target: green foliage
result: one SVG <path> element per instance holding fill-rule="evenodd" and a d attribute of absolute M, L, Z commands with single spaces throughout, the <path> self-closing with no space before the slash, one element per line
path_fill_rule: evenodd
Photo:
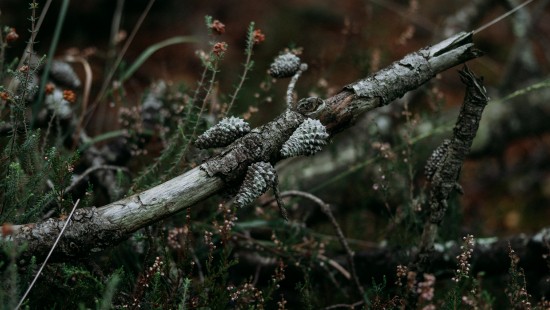
<path fill-rule="evenodd" d="M 2 260 L 0 260 L 0 265 L 1 275 L 3 280 L 0 289 L 0 305 L 3 305 L 4 309 L 13 309 L 17 305 L 18 299 L 18 288 L 19 276 L 17 270 L 17 266 L 15 263 L 16 258 L 18 254 L 17 251 L 19 250 L 12 244 L 5 244 L 2 241 L 2 252 L 6 254 Z"/>
<path fill-rule="evenodd" d="M 192 37 L 177 36 L 179 37 L 173 37 L 162 41 L 157 43 L 150 46 L 144 51 L 140 55 L 131 66 L 127 69 L 121 74 L 120 81 L 122 82 L 126 80 L 131 76 L 142 66 L 145 61 L 149 58 L 157 51 L 168 46 L 185 43 L 195 42 L 196 40 Z"/>
<path fill-rule="evenodd" d="M 299 293 L 301 306 L 305 309 L 315 309 L 315 298 L 314 298 L 310 280 L 309 275 L 309 270 L 305 270 L 304 275 L 304 282 L 302 283 L 297 283 L 296 285 L 296 289 Z"/>
<path fill-rule="evenodd" d="M 121 276 L 121 270 L 116 271 L 112 274 L 104 278 L 97 274 L 94 274 L 86 265 L 72 264 L 63 263 L 65 264 L 56 264 L 45 269 L 27 299 L 27 304 L 32 308 L 42 307 L 44 305 L 50 305 L 50 307 L 58 309 L 67 308 L 75 309 L 83 306 L 87 308 L 97 307 L 101 309 L 111 309 L 111 300 L 115 293 L 117 284 Z M 26 286 L 21 286 L 22 290 L 26 289 Z"/>
<path fill-rule="evenodd" d="M 130 192 L 135 192 L 145 188 L 150 187 L 176 175 L 181 173 L 187 165 L 186 160 L 192 142 L 197 135 L 202 123 L 202 119 L 206 110 L 207 103 L 216 81 L 218 71 L 219 63 L 223 58 L 224 52 L 216 49 L 217 44 L 222 44 L 210 42 L 212 48 L 209 53 L 201 56 L 201 62 L 204 68 L 203 73 L 191 99 L 187 102 L 185 107 L 181 110 L 183 113 L 175 125 L 170 138 L 168 139 L 166 148 L 159 157 L 155 159 L 155 163 L 147 167 L 134 182 Z M 209 30 L 212 22 L 212 18 L 208 16 L 205 18 Z M 200 103 L 200 108 L 196 105 Z"/>
<path fill-rule="evenodd" d="M 40 136 L 40 131 L 29 131 L 27 136 L 22 142 L 20 147 L 15 147 L 11 150 L 16 157 L 10 162 L 1 167 L 0 173 L 5 176 L 0 182 L 0 221 L 17 223 L 34 220 L 40 216 L 42 211 L 53 202 L 57 204 L 58 211 L 62 211 L 73 203 L 66 195 L 65 188 L 70 185 L 74 164 L 78 158 L 78 153 L 61 154 L 56 148 L 52 148 L 42 155 L 38 149 L 38 140 Z"/>
<path fill-rule="evenodd" d="M 183 310 L 187 309 L 186 305 L 188 301 L 189 296 L 189 292 L 191 284 L 191 279 L 187 278 L 185 278 L 183 284 L 183 296 L 181 302 L 178 306 L 178 310 Z"/>
<path fill-rule="evenodd" d="M 295 221 L 283 222 L 275 208 L 263 206 L 240 211 L 218 197 L 183 215 L 176 215 L 159 224 L 138 232 L 120 246 L 90 258 L 48 265 L 23 305 L 30 308 L 87 308 L 206 309 L 247 308 L 251 309 L 284 308 L 285 301 L 290 301 L 289 308 L 316 309 L 331 303 L 373 309 L 394 309 L 436 306 L 447 310 L 467 307 L 486 309 L 494 305 L 495 293 L 482 286 L 482 276 L 463 271 L 457 281 L 414 274 L 409 279 L 414 287 L 397 286 L 390 280 L 396 275 L 384 274 L 367 282 L 364 275 L 359 276 L 367 290 L 363 297 L 350 278 L 350 269 L 345 260 L 332 259 L 342 253 L 342 247 L 329 224 L 318 218 L 317 206 L 289 200 Z M 92 176 L 77 190 L 70 190 L 76 175 L 89 168 L 80 157 L 92 149 L 99 149 L 116 139 L 125 138 L 118 147 L 129 148 L 133 155 L 127 167 L 140 173 L 130 182 L 119 169 L 112 184 L 134 193 L 158 184 L 183 172 L 198 161 L 192 142 L 200 132 L 220 118 L 234 112 L 254 66 L 254 48 L 259 43 L 254 22 L 248 24 L 242 70 L 230 93 L 224 93 L 220 77 L 227 46 L 213 31 L 214 18 L 206 16 L 205 21 L 209 34 L 208 51 L 197 52 L 203 71 L 193 91 L 183 86 L 172 87 L 160 96 L 153 126 L 143 129 L 141 115 L 135 115 L 128 126 L 97 134 L 85 142 L 72 138 L 75 129 L 50 111 L 42 110 L 50 119 L 48 130 L 38 129 L 38 115 L 45 93 L 44 88 L 66 14 L 68 1 L 63 1 L 50 50 L 36 65 L 17 68 L 15 59 L 8 64 L 0 58 L 0 77 L 9 77 L 20 85 L 16 88 L 0 84 L 0 92 L 9 98 L 0 104 L 0 125 L 9 125 L 13 129 L 0 138 L 0 222 L 5 236 L 9 235 L 10 223 L 19 224 L 31 223 L 50 216 L 62 216 L 71 208 L 73 199 L 81 199 L 81 207 L 99 206 L 106 199 Z M 348 202 L 338 216 L 349 225 L 342 225 L 355 250 L 361 250 L 365 237 L 387 241 L 390 246 L 408 247 L 416 244 L 424 220 L 421 208 L 426 206 L 426 189 L 418 181 L 428 138 L 449 132 L 452 126 L 429 116 L 412 111 L 406 105 L 396 118 L 397 125 L 389 134 L 375 125 L 369 125 L 369 140 L 359 147 L 364 153 L 360 160 L 317 184 L 312 192 L 349 191 L 349 183 L 369 184 L 353 187 L 358 203 Z M 13 309 L 36 273 L 37 259 L 33 257 L 28 265 L 18 265 L 18 258 L 25 245 L 15 245 L 2 239 L 0 261 L 0 306 Z M 527 294 L 525 276 L 512 253 L 507 294 L 511 306 L 524 307 L 532 298 Z M 119 82 L 128 81 L 152 54 L 164 47 L 192 41 L 190 37 L 177 36 L 155 43 L 144 50 L 130 66 L 120 72 Z M 439 234 L 453 240 L 459 229 L 463 216 L 454 199 L 446 228 Z M 132 102 L 123 86 L 110 91 L 117 105 Z M 88 117 L 95 109 L 82 107 L 72 106 L 74 119 Z M 375 53 L 363 51 L 358 64 L 361 71 L 375 65 L 364 58 Z M 548 86 L 547 80 L 507 97 L 503 100 Z M 42 70 L 41 88 L 33 79 L 42 63 L 47 64 Z M 417 288 L 426 288 L 430 298 L 421 299 Z M 420 121 L 434 125 L 428 130 L 420 131 Z M 148 153 L 150 140 L 159 143 L 154 152 Z M 36 12 L 33 11 L 31 33 L 35 33 Z M 435 97 L 438 112 L 444 103 L 443 99 Z M 328 87 L 317 86 L 317 90 L 328 96 Z M 57 141 L 48 138 L 50 129 L 57 134 Z M 30 120 L 29 106 L 35 110 Z M 411 305 L 410 295 L 417 297 Z M 33 1 L 31 10 L 39 7 Z M 266 77 L 266 85 L 273 82 Z"/>
<path fill-rule="evenodd" d="M 528 293 L 527 288 L 524 272 L 522 268 L 518 266 L 520 261 L 519 257 L 510 245 L 509 250 L 510 266 L 508 276 L 507 287 L 505 291 L 509 301 L 511 308 L 516 309 L 528 309 L 532 307 L 531 299 L 532 299 L 531 295 Z"/>
<path fill-rule="evenodd" d="M 68 0 L 63 0 L 60 7 L 59 14 L 56 19 L 56 24 L 52 39 L 50 43 L 44 70 L 40 81 L 40 88 L 41 90 L 45 89 L 46 84 L 48 81 L 48 77 L 54 56 L 56 52 L 63 27 L 67 14 L 70 1 Z M 33 122 L 36 117 L 45 96 L 45 92 L 39 90 L 38 94 L 38 98 L 35 102 L 33 106 Z M 33 13 L 31 20 L 32 24 L 31 33 L 37 31 L 35 28 L 35 13 L 38 8 L 37 3 L 33 0 L 33 5 L 31 5 L 31 9 Z"/>
<path fill-rule="evenodd" d="M 255 22 L 250 22 L 247 33 L 246 47 L 245 51 L 246 59 L 243 65 L 243 73 L 241 74 L 239 84 L 235 87 L 235 91 L 231 96 L 231 100 L 229 104 L 225 114 L 228 114 L 231 110 L 246 79 L 248 72 L 252 69 L 254 65 L 254 61 L 252 60 L 253 48 L 255 44 L 254 39 L 254 34 L 255 28 L 254 30 Z"/>
<path fill-rule="evenodd" d="M 192 104 L 190 102 L 181 116 L 183 121 L 178 122 L 170 137 L 167 139 L 166 147 L 158 158 L 156 158 L 154 163 L 146 168 L 134 181 L 131 191 L 136 192 L 145 188 L 151 187 L 167 179 L 172 176 L 180 173 L 184 170 L 184 166 L 178 164 L 185 159 L 191 143 L 195 135 L 193 133 L 194 129 L 199 127 L 201 114 L 201 110 Z"/>
<path fill-rule="evenodd" d="M 68 211 L 72 205 L 71 199 L 66 199 L 65 189 L 71 184 L 71 178 L 73 174 L 74 164 L 78 159 L 79 155 L 77 152 L 63 154 L 56 148 L 51 148 L 45 155 L 46 166 L 45 169 L 49 172 L 47 176 L 52 182 L 51 189 L 54 193 L 58 210 L 64 213 Z"/>
<path fill-rule="evenodd" d="M 97 309 L 104 310 L 111 309 L 113 303 L 113 299 L 115 295 L 118 286 L 122 279 L 123 275 L 123 270 L 119 269 L 112 274 L 109 279 L 107 283 L 101 300 L 96 302 L 97 304 Z"/>

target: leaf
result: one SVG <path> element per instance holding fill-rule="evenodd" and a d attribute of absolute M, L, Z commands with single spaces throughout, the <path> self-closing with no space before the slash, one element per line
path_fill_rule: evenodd
<path fill-rule="evenodd" d="M 130 67 L 121 75 L 120 82 L 123 82 L 133 75 L 137 69 L 142 66 L 145 61 L 157 51 L 165 47 L 172 45 L 184 43 L 196 42 L 196 38 L 189 36 L 176 36 L 178 37 L 173 37 L 159 42 L 150 46 L 144 51 L 143 51 Z"/>

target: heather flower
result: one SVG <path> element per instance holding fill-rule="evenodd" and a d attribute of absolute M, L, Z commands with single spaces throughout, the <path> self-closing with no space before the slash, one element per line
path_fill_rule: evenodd
<path fill-rule="evenodd" d="M 220 56 L 227 50 L 227 43 L 223 42 L 217 42 L 213 47 L 213 53 L 219 57 Z"/>
<path fill-rule="evenodd" d="M 218 20 L 214 20 L 210 26 L 211 29 L 218 34 L 222 35 L 225 31 L 225 25 Z"/>
<path fill-rule="evenodd" d="M 254 44 L 258 44 L 262 43 L 265 39 L 265 35 L 262 33 L 260 29 L 255 29 L 253 33 L 253 40 Z"/>
<path fill-rule="evenodd" d="M 6 35 L 6 42 L 9 43 L 16 41 L 19 37 L 19 36 L 16 32 L 15 28 L 10 28 L 7 34 Z"/>
<path fill-rule="evenodd" d="M 48 83 L 47 85 L 46 83 L 45 90 L 45 94 L 48 95 L 52 94 L 55 89 L 55 85 L 52 83 Z"/>
<path fill-rule="evenodd" d="M 76 100 L 76 94 L 71 90 L 64 90 L 63 93 L 63 99 L 71 103 L 74 103 Z"/>
<path fill-rule="evenodd" d="M 10 99 L 9 93 L 4 91 L 3 91 L 1 92 L 0 93 L 0 99 L 5 100 L 6 100 L 6 101 Z"/>

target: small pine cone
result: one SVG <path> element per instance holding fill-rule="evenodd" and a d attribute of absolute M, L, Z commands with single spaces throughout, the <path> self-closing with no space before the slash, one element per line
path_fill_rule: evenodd
<path fill-rule="evenodd" d="M 73 69 L 72 66 L 65 62 L 64 61 L 54 60 L 51 66 L 50 73 L 51 77 L 60 83 L 64 85 L 72 88 L 76 88 L 80 87 L 81 83 L 79 78 Z"/>
<path fill-rule="evenodd" d="M 251 129 L 248 123 L 242 119 L 235 117 L 223 118 L 218 124 L 213 126 L 197 138 L 195 142 L 196 147 L 204 149 L 214 147 L 223 147 L 230 144 L 240 137 L 241 137 L 248 133 Z"/>
<path fill-rule="evenodd" d="M 276 171 L 270 163 L 266 162 L 256 162 L 249 166 L 246 176 L 235 198 L 235 204 L 239 207 L 244 207 L 252 203 L 257 198 L 268 190 L 269 188 L 274 186 L 276 181 Z"/>
<path fill-rule="evenodd" d="M 444 159 L 451 142 L 449 139 L 445 139 L 442 144 L 435 149 L 428 160 L 425 166 L 425 174 L 428 180 L 431 181 L 437 170 L 442 163 Z"/>
<path fill-rule="evenodd" d="M 291 77 L 300 69 L 300 65 L 301 61 L 299 57 L 291 53 L 286 53 L 275 58 L 274 62 L 270 66 L 269 73 L 272 77 L 277 78 L 282 78 Z"/>
<path fill-rule="evenodd" d="M 289 157 L 303 155 L 312 155 L 321 150 L 327 143 L 327 139 L 329 136 L 324 125 L 323 126 L 319 120 L 308 118 L 296 129 L 288 140 L 282 145 L 281 154 L 285 157 Z"/>

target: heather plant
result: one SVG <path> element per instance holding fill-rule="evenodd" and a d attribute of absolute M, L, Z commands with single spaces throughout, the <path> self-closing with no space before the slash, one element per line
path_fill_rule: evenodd
<path fill-rule="evenodd" d="M 455 35 L 456 41 L 440 50 L 433 46 L 419 54 L 412 54 L 367 79 L 345 86 L 322 77 L 313 85 L 310 81 L 360 57 L 360 71 L 378 69 L 390 53 L 376 46 L 352 56 L 339 56 L 330 67 L 320 61 L 321 51 L 291 45 L 277 55 L 270 33 L 262 28 L 266 21 L 250 22 L 234 41 L 235 26 L 209 15 L 204 18 L 205 37 L 174 36 L 149 45 L 132 62 L 127 54 L 154 4 L 149 1 L 128 36 L 121 28 L 124 0 L 116 3 L 108 49 L 72 50 L 58 57 L 64 23 L 70 15 L 69 1 L 62 2 L 46 55 L 38 54 L 37 36 L 50 4 L 30 3 L 28 34 L 7 25 L 0 27 L 0 239 L 0 303 L 5 308 L 115 308 L 194 309 L 198 308 L 357 309 L 490 309 L 502 306 L 501 295 L 509 300 L 504 305 L 519 309 L 546 309 L 547 292 L 532 292 L 527 272 L 519 266 L 522 259 L 548 257 L 547 230 L 529 238 L 509 241 L 530 254 L 508 248 L 505 273 L 508 287 L 504 290 L 488 281 L 496 275 L 483 273 L 480 261 L 502 254 L 502 240 L 474 238 L 466 224 L 468 210 L 460 208 L 472 192 L 462 191 L 460 176 L 478 126 L 489 135 L 479 122 L 489 99 L 482 80 L 467 66 L 459 74 L 467 93 L 453 128 L 445 92 L 438 88 L 441 81 L 419 68 L 414 77 L 400 77 L 406 68 L 416 68 L 411 58 L 429 59 L 465 47 L 474 33 Z M 196 83 L 154 78 L 149 87 L 136 88 L 134 77 L 155 53 L 175 44 L 198 42 L 203 47 L 194 54 L 198 70 Z M 385 91 L 399 84 L 383 80 L 394 74 L 402 83 L 417 79 L 432 80 L 410 95 L 411 85 L 401 95 Z M 547 81 L 538 81 L 488 105 L 505 102 L 548 89 Z M 357 26 L 345 21 L 341 48 L 351 48 L 350 41 L 359 40 Z M 416 30 L 412 23 L 402 28 L 395 43 L 403 47 L 415 38 Z M 259 119 L 280 107 L 287 106 L 281 117 L 263 126 L 255 126 Z M 27 43 L 20 59 L 11 57 L 11 46 L 22 39 Z M 403 16 L 416 16 L 419 8 L 417 1 L 409 1 Z M 228 70 L 232 54 L 242 58 L 238 74 Z M 249 154 L 278 142 L 280 148 L 253 158 Z M 105 75 L 101 76 L 90 68 L 104 56 Z M 353 111 L 377 109 L 376 113 L 362 120 Z M 175 183 L 192 175 L 201 186 Z M 200 199 L 181 190 L 186 185 L 202 195 Z M 354 123 L 356 132 L 334 136 Z M 54 243 L 35 244 L 45 233 Z M 148 218 L 135 215 L 160 213 L 159 206 L 168 213 Z M 134 221 L 136 225 L 126 229 L 116 225 Z M 464 230 L 469 231 L 461 242 L 453 242 Z M 91 246 L 81 235 L 95 237 Z M 221 176 L 221 182 L 199 182 Z M 184 193 L 172 199 L 164 193 Z M 223 159 L 227 154 L 236 154 L 230 162 Z M 353 161 L 345 161 L 349 154 L 358 154 Z M 335 104 L 339 107 L 330 113 L 325 110 Z M 269 66 L 262 57 L 274 59 Z M 377 79 L 386 83 L 376 89 Z M 296 31 L 297 38 L 307 32 Z"/>

